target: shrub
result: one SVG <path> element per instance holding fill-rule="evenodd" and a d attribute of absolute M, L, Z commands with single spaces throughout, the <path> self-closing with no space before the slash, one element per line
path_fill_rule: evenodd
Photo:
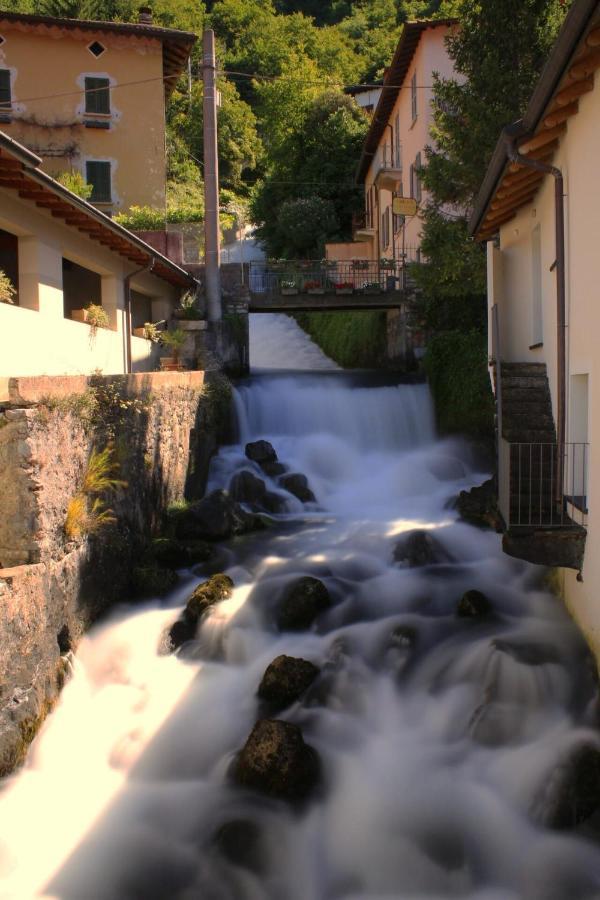
<path fill-rule="evenodd" d="M 110 442 L 102 451 L 92 450 L 80 490 L 71 499 L 67 507 L 64 529 L 66 537 L 70 540 L 77 540 L 98 532 L 105 527 L 115 523 L 116 519 L 113 512 L 99 495 L 109 493 L 121 487 L 125 487 L 127 483 L 115 477 L 119 468 L 114 459 L 114 446 Z"/>
<path fill-rule="evenodd" d="M 89 200 L 93 192 L 93 185 L 87 183 L 81 173 L 77 171 L 66 171 L 58 174 L 56 179 L 59 183 L 76 195 L 85 200 Z"/>
<path fill-rule="evenodd" d="M 164 230 L 166 219 L 164 210 L 148 206 L 138 206 L 134 205 L 126 212 L 115 215 L 114 219 L 117 223 L 130 230 L 139 231 L 145 231 Z"/>
<path fill-rule="evenodd" d="M 1 268 L 0 271 L 0 303 L 13 304 L 15 303 L 16 290 L 11 280 Z"/>
<path fill-rule="evenodd" d="M 90 303 L 86 308 L 86 321 L 93 329 L 100 328 L 108 329 L 110 326 L 110 321 L 106 310 L 99 304 Z"/>

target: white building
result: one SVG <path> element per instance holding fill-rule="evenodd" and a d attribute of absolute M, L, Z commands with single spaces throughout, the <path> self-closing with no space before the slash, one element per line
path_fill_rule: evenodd
<path fill-rule="evenodd" d="M 501 508 L 507 527 L 503 542 L 507 553 L 535 562 L 558 566 L 565 601 L 600 659 L 600 355 L 597 342 L 600 331 L 600 279 L 598 270 L 600 229 L 600 170 L 597 163 L 600 144 L 600 88 L 594 78 L 600 63 L 600 0 L 575 0 L 522 120 L 504 129 L 481 189 L 471 223 L 471 232 L 488 246 L 489 351 L 494 361 L 499 425 L 499 488 Z"/>

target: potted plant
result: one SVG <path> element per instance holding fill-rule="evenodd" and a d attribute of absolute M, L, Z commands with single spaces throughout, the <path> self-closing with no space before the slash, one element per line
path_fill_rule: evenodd
<path fill-rule="evenodd" d="M 72 310 L 71 314 L 71 318 L 76 321 L 88 324 L 91 329 L 92 336 L 94 337 L 98 328 L 110 329 L 110 321 L 106 310 L 99 304 L 93 303 L 89 303 L 85 308 Z"/>
<path fill-rule="evenodd" d="M 325 288 L 323 284 L 320 280 L 309 280 L 304 283 L 304 291 L 309 294 L 317 294 L 321 295 L 325 293 Z"/>
<path fill-rule="evenodd" d="M 197 304 L 197 298 L 194 292 L 190 291 L 186 291 L 180 299 L 180 304 L 178 308 L 174 310 L 174 317 L 181 320 L 195 321 L 203 319 L 202 314 Z"/>
<path fill-rule="evenodd" d="M 355 270 L 367 270 L 369 267 L 369 260 L 363 259 L 352 259 L 352 268 Z"/>
<path fill-rule="evenodd" d="M 2 269 L 0 269 L 0 303 L 13 304 L 15 303 L 16 290 L 10 279 Z"/>
<path fill-rule="evenodd" d="M 380 260 L 380 268 L 386 271 L 395 270 L 395 260 L 391 258 L 382 257 Z"/>
<path fill-rule="evenodd" d="M 299 292 L 297 284 L 294 280 L 281 280 L 280 285 L 281 295 L 295 295 Z"/>
<path fill-rule="evenodd" d="M 163 346 L 170 347 L 173 353 L 173 357 L 165 357 L 161 358 L 160 363 L 162 369 L 179 371 L 184 367 L 180 361 L 180 353 L 187 339 L 187 335 L 185 331 L 179 327 L 171 331 L 162 332 L 160 336 L 160 341 Z"/>
<path fill-rule="evenodd" d="M 354 287 L 353 282 L 338 282 L 334 283 L 334 287 L 336 295 L 348 295 L 353 293 Z"/>
<path fill-rule="evenodd" d="M 156 325 L 150 322 L 146 322 L 142 327 L 138 327 L 133 329 L 134 336 L 142 338 L 155 343 L 159 343 L 161 338 L 161 333 Z"/>
<path fill-rule="evenodd" d="M 363 292 L 366 294 L 379 294 L 383 291 L 381 285 L 378 281 L 376 282 L 366 282 L 363 286 Z"/>

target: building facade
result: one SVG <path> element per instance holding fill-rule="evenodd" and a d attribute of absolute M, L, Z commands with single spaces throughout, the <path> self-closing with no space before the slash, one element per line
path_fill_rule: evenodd
<path fill-rule="evenodd" d="M 600 659 L 600 556 L 595 551 L 600 535 L 600 372 L 596 342 L 600 327 L 600 308 L 598 304 L 597 242 L 600 231 L 600 176 L 595 155 L 600 141 L 600 89 L 596 80 L 600 59 L 600 3 L 596 0 L 575 0 L 522 120 L 504 130 L 479 195 L 471 224 L 471 232 L 488 245 L 489 348 L 498 407 L 500 505 L 507 528 L 503 542 L 508 553 L 534 562 L 560 566 L 561 586 L 568 605 Z"/>
<path fill-rule="evenodd" d="M 414 261 L 419 258 L 421 223 L 419 211 L 428 199 L 421 183 L 420 171 L 425 162 L 425 149 L 431 142 L 433 79 L 434 72 L 445 78 L 453 75 L 453 65 L 448 55 L 445 40 L 457 23 L 454 19 L 406 23 L 392 62 L 386 73 L 380 95 L 364 145 L 358 172 L 358 182 L 364 186 L 365 202 L 364 214 L 356 221 L 354 231 L 355 244 L 348 247 L 357 257 L 375 260 Z M 416 202 L 416 214 L 404 217 L 393 213 L 393 201 L 395 197 L 413 198 Z"/>
<path fill-rule="evenodd" d="M 91 202 L 109 215 L 136 205 L 165 208 L 166 196 L 165 100 L 186 65 L 196 35 L 153 26 L 150 10 L 144 10 L 138 24 L 94 22 L 0 12 L 0 128 L 41 158 L 44 170 L 54 176 L 66 171 L 78 171 L 92 187 Z"/>
<path fill-rule="evenodd" d="M 8 378 L 36 375 L 90 374 L 100 369 L 105 375 L 157 369 L 159 347 L 139 334 L 145 322 L 168 321 L 184 290 L 195 290 L 197 284 L 190 275 L 81 198 L 74 195 L 41 170 L 41 159 L 0 132 L 0 269 L 6 273 L 16 290 L 13 302 L 0 302 L 0 402 Z M 95 329 L 84 321 L 84 309 L 91 303 L 105 311 L 109 326 Z"/>

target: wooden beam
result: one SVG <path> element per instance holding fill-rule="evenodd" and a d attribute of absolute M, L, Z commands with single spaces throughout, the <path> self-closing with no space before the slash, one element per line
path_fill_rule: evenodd
<path fill-rule="evenodd" d="M 552 158 L 553 153 L 559 142 L 554 142 L 556 143 L 544 148 L 545 153 L 533 153 L 528 156 L 529 159 L 535 159 L 540 162 L 549 162 Z M 523 173 L 527 170 L 523 165 L 515 163 L 511 163 L 506 171 L 510 174 L 506 177 L 513 177 L 519 173 Z M 551 149 L 550 153 L 546 152 Z"/>
<path fill-rule="evenodd" d="M 567 76 L 572 80 L 577 81 L 593 74 L 600 65 L 600 46 L 578 59 L 570 69 Z"/>
<path fill-rule="evenodd" d="M 528 170 L 528 176 L 516 182 L 506 185 L 502 185 L 495 195 L 498 199 L 505 199 L 521 192 L 529 188 L 533 189 L 534 186 L 539 186 L 539 184 L 545 177 L 544 173 L 539 173 Z"/>
<path fill-rule="evenodd" d="M 513 213 L 503 219 L 485 228 L 485 223 L 477 234 L 478 240 L 488 240 L 496 234 L 499 228 L 511 221 L 517 216 Z"/>
<path fill-rule="evenodd" d="M 539 133 L 519 147 L 519 151 L 522 155 L 526 155 L 541 148 L 555 140 L 566 131 L 566 126 L 563 124 Z"/>
<path fill-rule="evenodd" d="M 539 187 L 539 182 L 532 184 L 528 184 L 518 187 L 513 192 L 509 191 L 505 196 L 501 197 L 498 194 L 498 199 L 493 201 L 490 205 L 491 210 L 496 210 L 505 207 L 509 207 L 520 203 L 522 199 L 535 194 Z"/>
<path fill-rule="evenodd" d="M 590 31 L 586 39 L 586 45 L 593 48 L 600 47 L 600 26 Z"/>
<path fill-rule="evenodd" d="M 534 177 L 536 177 L 542 174 L 532 169 L 520 166 L 515 174 L 507 174 L 500 184 L 498 190 L 503 190 L 508 187 L 522 183 Z"/>
<path fill-rule="evenodd" d="M 579 107 L 577 99 L 571 103 L 548 114 L 544 120 L 544 127 L 551 129 L 564 122 L 569 118 L 577 113 Z"/>
<path fill-rule="evenodd" d="M 594 81 L 593 77 L 589 77 L 573 83 L 559 92 L 554 99 L 555 103 L 559 106 L 566 106 L 576 99 L 584 94 L 593 91 Z"/>
<path fill-rule="evenodd" d="M 4 169 L 9 169 L 12 171 L 22 171 L 23 167 L 23 164 L 17 160 L 12 159 L 4 156 L 0 156 L 0 167 Z"/>
<path fill-rule="evenodd" d="M 13 175 L 12 177 L 4 176 L 0 172 L 0 186 L 13 189 L 17 189 L 23 186 L 24 181 L 21 179 L 16 179 Z"/>

